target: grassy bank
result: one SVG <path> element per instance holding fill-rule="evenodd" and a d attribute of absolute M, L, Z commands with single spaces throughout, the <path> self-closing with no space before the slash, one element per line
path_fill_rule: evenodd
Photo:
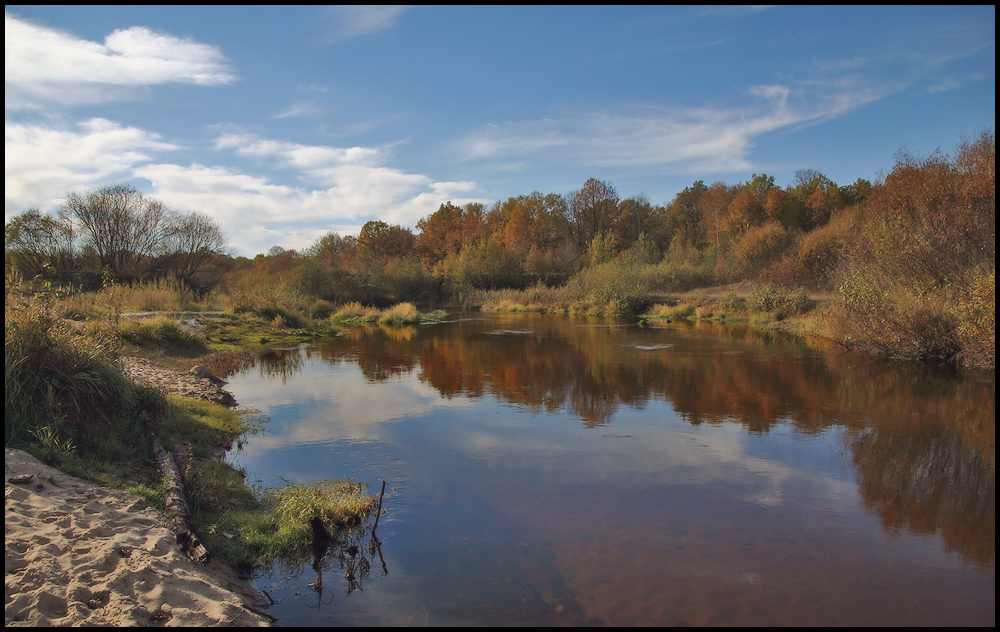
<path fill-rule="evenodd" d="M 365 493 L 365 486 L 355 481 L 325 482 L 260 491 L 248 487 L 242 474 L 213 456 L 221 447 L 245 440 L 261 430 L 266 420 L 250 411 L 234 411 L 218 404 L 172 396 L 135 383 L 122 374 L 116 361 L 123 348 L 141 348 L 150 353 L 172 353 L 190 357 L 210 348 L 204 339 L 163 322 L 114 322 L 103 319 L 75 323 L 59 317 L 50 299 L 23 301 L 8 295 L 5 307 L 5 446 L 22 449 L 51 465 L 85 479 L 137 493 L 162 509 L 165 489 L 142 426 L 143 414 L 151 414 L 157 434 L 174 454 L 183 473 L 193 517 L 214 555 L 244 569 L 278 559 L 309 555 L 312 533 L 311 518 L 319 518 L 331 533 L 361 519 L 371 511 L 376 498 Z"/>
<path fill-rule="evenodd" d="M 672 292 L 642 280 L 651 278 L 636 272 L 631 283 L 623 289 L 601 288 L 595 291 L 579 281 L 553 288 L 540 285 L 522 290 L 482 290 L 466 295 L 466 305 L 489 312 L 528 312 L 670 320 L 701 320 L 739 322 L 831 339 L 847 347 L 880 356 L 922 362 L 959 364 L 973 368 L 995 368 L 995 275 L 992 271 L 975 276 L 969 291 L 947 296 L 939 293 L 915 297 L 900 292 L 880 291 L 860 284 L 860 279 L 849 277 L 838 290 L 808 290 L 800 286 L 790 287 L 773 283 L 751 281 Z"/>

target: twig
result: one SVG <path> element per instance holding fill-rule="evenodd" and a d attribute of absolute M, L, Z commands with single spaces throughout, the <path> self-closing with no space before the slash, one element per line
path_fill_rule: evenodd
<path fill-rule="evenodd" d="M 382 480 L 382 485 L 378 501 L 376 516 L 376 520 L 372 529 L 372 538 L 377 541 L 378 541 L 376 534 L 377 527 L 382 510 L 382 502 L 386 485 L 386 481 Z"/>

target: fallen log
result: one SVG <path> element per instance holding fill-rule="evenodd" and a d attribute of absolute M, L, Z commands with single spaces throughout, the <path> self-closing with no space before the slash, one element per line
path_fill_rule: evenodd
<path fill-rule="evenodd" d="M 209 561 L 210 555 L 194 531 L 194 525 L 187 502 L 181 474 L 171 453 L 166 450 L 154 430 L 149 416 L 144 414 L 144 427 L 159 468 L 166 484 L 165 505 L 167 526 L 174 535 L 183 552 L 191 559 L 203 565 Z"/>

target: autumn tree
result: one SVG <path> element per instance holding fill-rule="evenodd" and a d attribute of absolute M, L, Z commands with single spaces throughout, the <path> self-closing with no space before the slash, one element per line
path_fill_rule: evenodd
<path fill-rule="evenodd" d="M 774 177 L 763 174 L 754 174 L 751 180 L 743 185 L 728 207 L 728 211 L 723 221 L 724 230 L 728 233 L 730 239 L 733 244 L 752 228 L 760 225 L 765 219 L 767 215 L 765 207 L 768 192 L 774 188 Z"/>
<path fill-rule="evenodd" d="M 827 223 L 834 212 L 848 204 L 848 197 L 833 181 L 819 171 L 812 169 L 805 169 L 796 171 L 795 177 L 788 193 L 805 207 L 799 214 L 798 224 L 805 230 L 812 230 Z"/>
<path fill-rule="evenodd" d="M 420 220 L 416 226 L 419 233 L 415 240 L 414 248 L 426 265 L 432 265 L 442 260 L 450 254 L 458 254 L 461 250 L 463 239 L 464 209 L 454 205 L 449 201 L 440 205 L 437 211 L 428 217 Z"/>
<path fill-rule="evenodd" d="M 939 151 L 923 158 L 901 152 L 892 171 L 874 186 L 867 197 L 861 230 L 849 247 L 848 268 L 840 287 L 854 338 L 882 353 L 925 361 L 951 361 L 974 346 L 979 357 L 995 348 L 995 314 L 995 138 L 992 132 L 984 132 L 975 142 L 961 144 L 954 159 Z"/>
<path fill-rule="evenodd" d="M 767 192 L 764 202 L 764 213 L 767 220 L 777 223 L 786 229 L 797 229 L 802 227 L 802 222 L 807 206 L 788 192 L 778 187 L 774 187 Z"/>
<path fill-rule="evenodd" d="M 732 247 L 727 241 L 724 229 L 724 219 L 728 211 L 728 207 L 737 193 L 736 187 L 717 181 L 710 185 L 704 193 L 698 199 L 699 214 L 701 223 L 701 232 L 704 236 L 707 245 L 727 249 Z"/>
<path fill-rule="evenodd" d="M 619 201 L 618 193 L 610 183 L 590 177 L 580 190 L 570 193 L 567 197 L 567 206 L 572 227 L 578 243 L 581 249 L 586 248 L 598 233 L 607 233 L 612 228 Z"/>
<path fill-rule="evenodd" d="M 853 183 L 845 186 L 840 189 L 844 197 L 844 202 L 845 206 L 852 206 L 860 204 L 866 200 L 872 189 L 872 185 L 870 181 L 860 178 Z"/>
<path fill-rule="evenodd" d="M 410 254 L 414 246 L 415 237 L 411 230 L 398 225 L 390 225 L 380 220 L 371 220 L 364 224 L 359 234 L 357 242 L 357 256 L 369 264 L 376 264 L 383 263 L 391 258 Z"/>
<path fill-rule="evenodd" d="M 874 186 L 866 201 L 866 222 L 863 243 L 859 243 L 856 251 L 888 277 L 911 286 L 917 291 L 967 282 L 965 275 L 978 265 L 995 261 L 995 151 L 994 136 L 985 133 L 974 143 L 960 145 L 957 158 L 953 159 L 939 151 L 927 157 L 916 157 L 904 152 L 898 153 L 896 165 L 883 181 Z"/>
<path fill-rule="evenodd" d="M 667 220 L 671 229 L 672 239 L 677 245 L 686 248 L 702 248 L 705 242 L 704 224 L 701 219 L 701 210 L 699 206 L 699 200 L 709 191 L 702 180 L 698 180 L 692 185 L 679 192 L 667 207 Z"/>
<path fill-rule="evenodd" d="M 305 256 L 318 258 L 324 265 L 345 268 L 349 266 L 355 255 L 357 246 L 357 238 L 350 236 L 342 236 L 334 232 L 329 232 L 318 240 L 304 252 Z"/>

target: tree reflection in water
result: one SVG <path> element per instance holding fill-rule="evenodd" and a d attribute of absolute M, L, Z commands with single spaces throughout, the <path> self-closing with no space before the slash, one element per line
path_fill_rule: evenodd
<path fill-rule="evenodd" d="M 798 433 L 817 434 L 835 426 L 842 429 L 866 510 L 876 514 L 887 532 L 903 529 L 920 534 L 940 534 L 947 547 L 973 563 L 987 567 L 995 561 L 995 381 L 992 373 L 960 375 L 948 369 L 886 361 L 845 352 L 834 345 L 746 327 L 708 323 L 679 323 L 664 327 L 582 326 L 579 321 L 527 314 L 499 323 L 476 318 L 444 325 L 399 329 L 359 326 L 334 339 L 296 350 L 273 349 L 259 358 L 258 369 L 264 374 L 285 380 L 309 361 L 358 364 L 367 380 L 377 382 L 412 373 L 447 399 L 460 395 L 474 399 L 489 396 L 538 412 L 570 411 L 588 428 L 605 426 L 622 406 L 640 409 L 653 400 L 667 400 L 689 425 L 739 423 L 750 434 L 762 434 L 790 424 Z M 371 561 L 349 556 L 337 560 L 350 577 L 349 590 L 360 590 Z"/>

